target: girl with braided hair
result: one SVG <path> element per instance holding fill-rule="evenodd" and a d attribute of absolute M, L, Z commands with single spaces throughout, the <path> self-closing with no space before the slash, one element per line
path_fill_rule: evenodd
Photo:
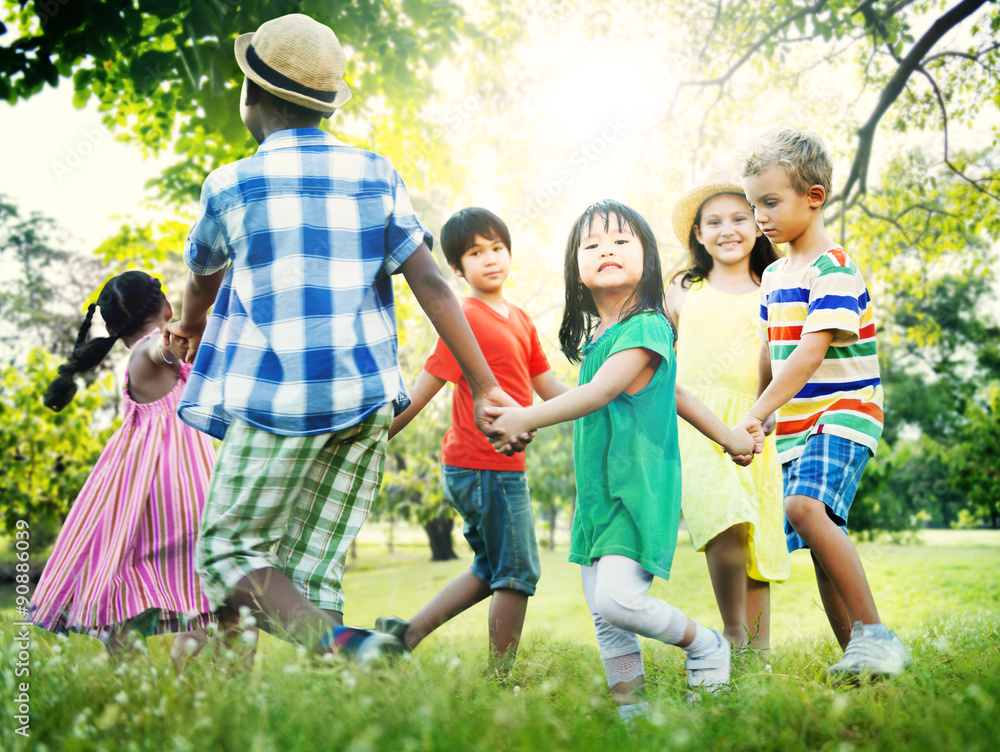
<path fill-rule="evenodd" d="M 177 669 L 204 645 L 211 611 L 194 568 L 193 551 L 215 453 L 210 438 L 180 422 L 175 411 L 192 365 L 183 363 L 164 347 L 161 332 L 174 313 L 157 279 L 141 271 L 128 271 L 109 280 L 88 310 L 73 351 L 46 392 L 43 403 L 57 412 L 67 405 L 76 392 L 74 374 L 98 367 L 119 340 L 131 351 L 124 382 L 124 415 L 121 427 L 114 433 L 69 512 L 34 594 L 32 620 L 37 625 L 56 633 L 81 632 L 101 639 L 114 659 L 136 644 L 137 637 L 177 631 L 171 656 Z M 110 337 L 87 339 L 95 308 L 99 308 Z"/>

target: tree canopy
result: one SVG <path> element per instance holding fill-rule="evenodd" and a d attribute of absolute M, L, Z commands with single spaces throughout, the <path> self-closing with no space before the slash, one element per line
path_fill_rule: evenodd
<path fill-rule="evenodd" d="M 403 159 L 413 146 L 430 140 L 433 127 L 421 117 L 422 107 L 435 89 L 428 73 L 445 57 L 461 50 L 488 50 L 504 26 L 496 16 L 489 37 L 467 20 L 463 7 L 449 0 L 405 0 L 399 4 L 380 0 L 253 0 L 244 3 L 230 0 L 106 0 L 87 2 L 60 0 L 4 0 L 6 17 L 0 24 L 0 36 L 8 35 L 0 49 L 0 98 L 12 103 L 71 78 L 78 107 L 95 97 L 111 132 L 153 154 L 173 149 L 179 160 L 154 182 L 159 195 L 173 201 L 196 200 L 206 173 L 219 165 L 249 155 L 255 147 L 240 121 L 237 104 L 242 76 L 232 50 L 238 34 L 255 31 L 263 21 L 291 12 L 307 13 L 335 29 L 346 53 L 348 65 L 345 77 L 355 94 L 345 113 L 359 128 L 357 144 L 375 146 L 388 157 Z M 440 180 L 449 166 L 443 156 L 429 167 L 431 176 Z"/>
<path fill-rule="evenodd" d="M 811 79 L 806 74 L 820 62 L 847 62 L 860 71 L 861 95 L 870 94 L 857 109 L 857 121 L 847 123 L 857 133 L 848 174 L 842 180 L 835 199 L 850 208 L 867 192 L 873 151 L 883 124 L 892 132 L 932 131 L 941 135 L 937 157 L 941 164 L 971 185 L 998 200 L 996 164 L 981 161 L 983 154 L 996 153 L 999 136 L 995 126 L 976 156 L 957 152 L 949 137 L 956 126 L 970 125 L 977 112 L 1000 109 L 1000 41 L 1000 10 L 988 0 L 961 0 L 957 2 L 880 0 L 785 0 L 773 3 L 724 2 L 683 5 L 679 10 L 697 49 L 698 74 L 682 82 L 676 91 L 671 113 L 695 108 L 707 123 L 719 128 L 718 116 L 733 96 L 739 75 L 749 69 L 758 82 L 743 94 L 774 86 L 798 87 Z M 809 50 L 804 56 L 796 54 L 797 47 Z"/>

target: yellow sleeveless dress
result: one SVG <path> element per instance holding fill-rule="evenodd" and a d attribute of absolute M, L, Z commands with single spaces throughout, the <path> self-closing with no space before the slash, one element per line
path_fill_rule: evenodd
<path fill-rule="evenodd" d="M 773 435 L 766 439 L 763 452 L 746 468 L 736 465 L 719 447 L 683 420 L 678 422 L 682 467 L 682 512 L 695 550 L 703 551 L 709 541 L 735 524 L 749 523 L 749 576 L 755 580 L 783 582 L 790 576 L 790 562 L 784 530 L 781 475 Z M 724 294 L 703 281 L 694 283 L 688 291 L 678 318 L 677 381 L 707 405 L 722 421 L 731 426 L 741 421 L 755 401 L 761 341 L 757 334 L 760 295 L 756 292 L 739 295 Z"/>

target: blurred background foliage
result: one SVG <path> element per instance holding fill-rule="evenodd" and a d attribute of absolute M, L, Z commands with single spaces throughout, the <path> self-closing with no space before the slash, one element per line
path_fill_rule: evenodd
<path fill-rule="evenodd" d="M 113 135 L 150 155 L 173 154 L 176 161 L 149 182 L 147 199 L 161 208 L 161 220 L 125 224 L 96 248 L 69 248 L 50 218 L 21 215 L 15 195 L 0 197 L 0 338 L 2 350 L 0 513 L 4 523 L 27 515 L 54 534 L 114 424 L 120 389 L 109 372 L 87 376 L 87 388 L 58 416 L 40 407 L 39 394 L 78 330 L 82 304 L 108 274 L 139 266 L 162 273 L 176 309 L 186 276 L 180 253 L 206 173 L 255 150 L 238 117 L 239 72 L 231 51 L 234 37 L 286 12 L 305 12 L 332 26 L 345 46 L 353 100 L 327 125 L 346 141 L 388 155 L 402 174 L 422 218 L 434 233 L 459 206 L 488 204 L 510 223 L 514 242 L 510 298 L 533 316 L 557 376 L 572 384 L 576 374 L 557 351 L 563 233 L 580 209 L 610 186 L 649 219 L 657 233 L 666 270 L 684 258 L 669 229 L 669 209 L 690 181 L 719 166 L 733 166 L 753 134 L 788 122 L 821 132 L 843 170 L 827 208 L 827 223 L 864 270 L 878 310 L 880 356 L 886 392 L 886 433 L 852 510 L 852 529 L 900 531 L 917 526 L 1000 526 L 1000 346 L 996 274 L 1000 216 L 1000 42 L 1000 6 L 985 0 L 895 2 L 866 0 L 690 3 L 629 0 L 529 3 L 474 0 L 122 1 L 3 0 L 0 9 L 0 95 L 13 105 L 65 80 L 73 86 L 76 106 L 97 106 Z M 444 392 L 392 444 L 376 516 L 422 523 L 435 557 L 449 557 L 454 516 L 441 499 L 437 453 L 451 410 Z M 567 525 L 574 501 L 571 425 L 543 431 L 529 449 L 529 477 L 538 520 L 544 526 Z M 433 343 L 433 333 L 404 285 L 396 285 L 402 366 L 412 382 Z"/>

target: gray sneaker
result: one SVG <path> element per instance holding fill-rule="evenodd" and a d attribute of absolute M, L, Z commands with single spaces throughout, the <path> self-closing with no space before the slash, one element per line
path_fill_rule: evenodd
<path fill-rule="evenodd" d="M 865 629 L 860 620 L 853 623 L 850 641 L 842 658 L 824 671 L 826 677 L 833 679 L 842 678 L 858 678 L 865 674 L 874 677 L 898 677 L 911 662 L 907 649 L 894 631 L 889 630 L 884 634 L 873 634 Z"/>
<path fill-rule="evenodd" d="M 716 646 L 707 652 L 696 656 L 687 656 L 685 664 L 687 672 L 688 698 L 689 703 L 698 699 L 701 693 L 715 693 L 727 687 L 730 681 L 731 661 L 731 646 L 727 639 L 715 630 L 711 629 L 716 638 Z"/>

